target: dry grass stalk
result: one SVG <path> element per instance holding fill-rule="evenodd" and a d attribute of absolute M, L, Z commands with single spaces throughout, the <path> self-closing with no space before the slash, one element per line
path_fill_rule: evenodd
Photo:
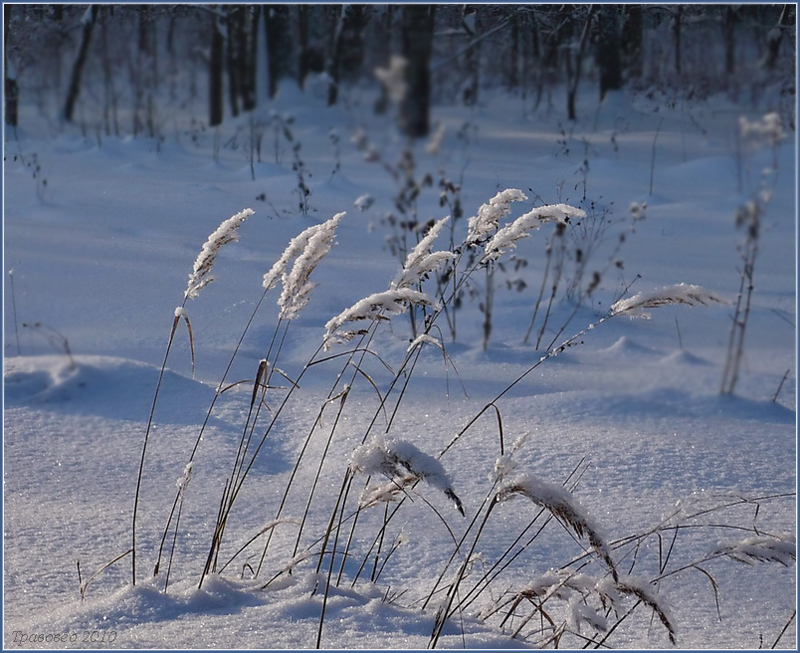
<path fill-rule="evenodd" d="M 611 555 L 611 549 L 590 518 L 583 513 L 570 493 L 562 487 L 524 475 L 509 480 L 497 493 L 496 500 L 501 501 L 516 493 L 526 497 L 536 504 L 546 509 L 563 524 L 571 528 L 579 538 L 586 537 L 594 550 L 609 569 L 614 579 L 618 580 L 618 574 L 615 563 Z"/>

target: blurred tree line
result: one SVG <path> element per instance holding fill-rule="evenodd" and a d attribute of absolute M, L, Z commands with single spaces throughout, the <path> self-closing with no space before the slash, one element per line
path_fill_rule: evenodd
<path fill-rule="evenodd" d="M 349 88 L 376 82 L 375 69 L 388 70 L 375 111 L 385 111 L 393 100 L 398 102 L 399 127 L 410 137 L 422 137 L 429 131 L 429 108 L 432 102 L 474 105 L 498 89 L 520 94 L 533 110 L 552 99 L 552 88 L 566 87 L 565 117 L 575 120 L 578 86 L 595 85 L 600 99 L 617 89 L 673 91 L 700 98 L 721 92 L 745 97 L 771 85 L 794 98 L 796 5 L 751 4 L 597 5 L 538 4 L 340 5 L 332 4 L 100 5 L 4 4 L 4 102 L 6 124 L 17 125 L 19 100 L 36 102 L 43 111 L 56 94 L 61 119 L 72 123 L 90 114 L 108 134 L 124 132 L 154 136 L 167 109 L 185 107 L 199 100 L 207 104 L 206 125 L 212 127 L 277 95 L 281 81 L 292 80 L 304 90 L 312 79 L 325 85 L 328 104 L 340 103 Z"/>

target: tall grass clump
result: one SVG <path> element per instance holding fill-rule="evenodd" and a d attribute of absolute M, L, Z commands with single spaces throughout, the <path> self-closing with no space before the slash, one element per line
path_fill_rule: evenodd
<path fill-rule="evenodd" d="M 185 320 L 191 341 L 192 337 L 191 325 L 185 307 L 188 300 L 196 298 L 202 289 L 214 280 L 211 271 L 222 246 L 238 240 L 238 229 L 245 220 L 254 214 L 253 209 L 245 209 L 226 220 L 208 237 L 195 261 L 185 289 L 182 303 L 175 309 L 165 351 L 147 421 L 137 476 L 132 517 L 131 536 L 132 585 L 136 584 L 137 568 L 137 548 L 136 533 L 142 481 L 148 443 L 152 428 L 159 394 L 169 355 L 180 320 Z M 192 365 L 194 370 L 194 350 L 192 345 Z"/>
<path fill-rule="evenodd" d="M 560 482 L 525 469 L 516 456 L 525 438 L 510 443 L 503 413 L 505 400 L 521 382 L 565 350 L 583 343 L 584 335 L 613 319 L 649 317 L 650 311 L 669 305 L 696 307 L 727 303 L 722 296 L 696 285 L 681 283 L 617 299 L 604 314 L 542 353 L 479 408 L 441 431 L 416 440 L 405 425 L 406 400 L 424 350 L 433 345 L 448 359 L 439 322 L 473 278 L 512 254 L 518 244 L 552 222 L 556 226 L 585 218 L 585 210 L 562 203 L 532 208 L 512 218 L 513 205 L 528 198 L 518 188 L 499 191 L 468 220 L 463 241 L 447 243 L 450 216 L 431 222 L 409 246 L 394 276 L 320 325 L 318 345 L 297 371 L 283 371 L 282 355 L 290 327 L 308 303 L 315 285 L 311 276 L 331 249 L 343 212 L 296 235 L 261 280 L 262 294 L 253 316 L 268 293 L 279 290 L 272 334 L 259 361 L 252 361 L 254 373 L 243 408 L 238 440 L 209 521 L 214 526 L 199 572 L 199 582 L 230 569 L 268 589 L 301 573 L 311 573 L 319 612 L 315 643 L 322 648 L 330 597 L 337 587 L 381 582 L 403 556 L 397 551 L 413 544 L 402 524 L 410 519 L 440 529 L 447 542 L 442 565 L 420 577 L 415 606 L 434 615 L 428 647 L 439 646 L 445 627 L 469 611 L 511 636 L 538 646 L 607 646 L 614 632 L 640 612 L 659 622 L 669 643 L 676 644 L 679 631 L 663 589 L 663 580 L 699 568 L 717 594 L 717 584 L 708 563 L 725 560 L 787 563 L 794 559 L 794 542 L 757 524 L 742 528 L 739 510 L 750 500 L 722 501 L 695 509 L 683 506 L 643 532 L 615 540 L 581 504 L 577 494 L 588 465 L 582 461 Z M 276 496 L 257 517 L 236 510 L 245 487 L 292 405 L 310 416 L 295 446 L 291 468 L 280 478 L 268 478 Z M 156 573 L 167 542 L 171 541 L 166 588 L 178 539 L 182 504 L 191 491 L 194 457 L 217 398 L 236 383 L 226 383 L 228 365 L 180 480 L 163 536 Z M 466 493 L 451 472 L 451 462 L 466 447 L 485 450 L 495 465 L 489 470 L 475 469 L 479 493 Z M 678 560 L 676 541 L 698 528 L 742 537 L 719 545 L 700 560 Z M 409 316 L 410 345 L 391 360 L 376 347 L 401 315 Z M 185 298 L 206 285 L 207 264 L 196 265 Z M 304 389 L 304 379 L 313 370 L 329 381 L 320 394 Z M 361 402 L 355 414 L 351 404 L 360 385 L 373 400 Z M 550 571 L 530 567 L 536 555 L 550 556 Z M 785 499 L 789 495 L 754 499 L 752 505 Z M 562 537 L 568 543 L 554 550 L 550 541 Z M 181 313 L 177 310 L 171 341 Z"/>

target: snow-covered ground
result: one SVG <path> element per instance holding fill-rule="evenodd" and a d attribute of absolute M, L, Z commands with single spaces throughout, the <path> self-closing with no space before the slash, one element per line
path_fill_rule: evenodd
<path fill-rule="evenodd" d="M 454 343 L 443 314 L 437 319 L 449 355 L 426 343 L 387 433 L 434 457 L 497 396 L 502 395 L 439 460 L 466 513 L 463 518 L 436 482 L 414 486 L 386 531 L 375 583 L 368 581 L 373 561 L 352 585 L 385 514 L 381 505 L 362 511 L 341 582 L 324 594 L 328 556 L 318 576 L 314 556 L 262 589 L 292 558 L 297 521 L 277 525 L 262 571 L 253 579 L 266 535 L 198 589 L 223 490 L 246 418 L 254 375 L 274 333 L 279 289 L 268 294 L 239 350 L 226 382 L 250 380 L 220 395 L 201 441 L 184 504 L 166 594 L 164 569 L 152 580 L 156 551 L 186 462 L 243 328 L 262 295 L 261 280 L 294 235 L 345 210 L 331 251 L 310 278 L 318 284 L 308 305 L 287 331 L 279 366 L 293 380 L 321 344 L 327 321 L 365 296 L 387 289 L 401 263 L 384 245 L 392 230 L 380 220 L 393 208 L 398 186 L 380 162 L 367 162 L 350 139 L 360 127 L 390 165 L 404 148 L 388 118 L 371 115 L 372 94 L 353 91 L 345 107 L 327 109 L 320 100 L 285 87 L 270 110 L 292 113 L 310 191 L 308 215 L 300 214 L 291 147 L 266 128 L 262 158 L 250 171 L 248 117 L 223 127 L 216 159 L 213 133 L 192 131 L 188 116 L 177 116 L 162 141 L 112 137 L 48 124 L 33 107 L 23 107 L 17 133 L 6 132 L 4 179 L 4 647 L 306 648 L 315 646 L 324 603 L 324 648 L 426 648 L 437 612 L 468 553 L 469 563 L 453 604 L 458 605 L 508 548 L 533 541 L 477 598 L 451 616 L 436 645 L 449 648 L 512 648 L 536 645 L 552 625 L 567 627 L 559 646 L 572 648 L 600 638 L 589 622 L 572 623 L 597 601 L 590 589 L 566 602 L 553 595 L 535 612 L 548 573 L 581 558 L 589 540 L 544 514 L 527 530 L 540 508 L 521 495 L 497 503 L 471 552 L 500 450 L 497 413 L 501 414 L 506 463 L 551 487 L 566 483 L 578 508 L 603 534 L 622 578 L 663 579 L 651 588 L 675 629 L 679 648 L 755 648 L 772 645 L 790 620 L 797 599 L 794 551 L 796 466 L 796 140 L 793 132 L 777 147 L 748 148 L 738 138 L 740 115 L 757 121 L 770 107 L 735 106 L 722 98 L 673 105 L 617 93 L 598 106 L 592 88 L 582 97 L 576 126 L 563 120 L 562 103 L 524 115 L 519 99 L 500 93 L 476 109 L 435 106 L 432 120 L 446 129 L 438 153 L 415 144 L 416 180 L 431 172 L 434 185 L 419 194 L 419 219 L 440 219 L 451 211 L 438 205 L 441 176 L 460 184 L 464 217 L 455 223 L 455 244 L 463 241 L 468 218 L 503 188 L 518 188 L 531 199 L 514 205 L 504 224 L 535 206 L 562 202 L 609 214 L 567 228 L 568 253 L 596 242 L 587 270 L 603 270 L 600 288 L 581 307 L 559 295 L 538 348 L 535 344 L 549 288 L 530 339 L 525 339 L 545 272 L 551 224 L 519 242 L 514 254 L 528 264 L 496 273 L 491 342 L 483 350 L 481 297 L 464 296 Z M 409 346 L 409 318 L 400 314 L 379 328 L 360 374 L 345 367 L 350 393 L 330 403 L 312 438 L 282 517 L 300 519 L 320 459 L 325 459 L 301 544 L 317 553 L 347 466 L 374 415 L 380 420 L 369 436 L 385 432 L 390 411 L 380 411 L 376 392 L 385 394 Z M 684 282 L 699 285 L 734 302 L 740 287 L 736 211 L 757 189 L 760 171 L 777 164 L 777 182 L 762 223 L 742 369 L 734 395 L 720 395 L 733 306 L 661 306 L 646 320 L 615 316 L 502 392 L 548 350 L 600 318 L 628 286 L 630 295 Z M 227 526 L 219 566 L 274 517 L 298 454 L 345 358 L 335 358 L 308 369 L 286 405 L 245 481 Z M 132 588 L 130 554 L 97 575 L 81 595 L 80 582 L 130 548 L 133 503 L 143 439 L 175 308 L 201 246 L 222 221 L 249 206 L 257 212 L 239 228 L 240 241 L 223 247 L 212 271 L 218 279 L 185 305 L 192 327 L 195 367 L 183 322 L 176 333 L 149 438 L 137 527 L 137 585 Z M 606 645 L 656 649 L 670 646 L 667 630 L 647 605 L 616 625 Z M 754 538 L 775 536 L 782 546 L 775 560 L 742 564 L 725 555 L 699 563 L 721 547 Z M 610 571 L 592 553 L 569 567 L 602 583 Z M 276 374 L 265 401 L 276 412 L 290 382 Z M 638 602 L 629 593 L 606 616 L 611 628 Z M 512 593 L 527 590 L 515 617 L 504 620 Z M 796 648 L 796 622 L 792 620 L 777 647 Z M 637 546 L 624 539 L 669 524 Z M 632 221 L 630 203 L 647 203 L 644 220 Z M 367 193 L 375 202 L 363 212 L 353 204 Z M 469 527 L 469 535 L 449 566 L 457 541 Z M 487 278 L 481 269 L 473 276 L 477 293 Z M 526 282 L 523 290 L 506 289 L 506 279 Z M 434 249 L 448 247 L 446 229 Z M 255 439 L 270 421 L 263 413 Z"/>

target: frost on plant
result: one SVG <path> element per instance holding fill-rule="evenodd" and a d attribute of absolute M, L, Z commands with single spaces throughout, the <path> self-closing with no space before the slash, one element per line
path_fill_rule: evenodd
<path fill-rule="evenodd" d="M 699 306 L 707 306 L 713 303 L 728 304 L 727 300 L 720 296 L 697 285 L 681 283 L 655 291 L 639 293 L 629 298 L 618 301 L 612 305 L 610 315 L 624 314 L 630 317 L 638 317 L 649 318 L 650 314 L 646 309 L 650 309 L 672 304 L 681 304 L 694 307 Z"/>
<path fill-rule="evenodd" d="M 208 238 L 194 263 L 193 270 L 189 277 L 188 284 L 184 294 L 185 299 L 194 299 L 203 288 L 215 279 L 209 274 L 214 264 L 217 255 L 222 246 L 238 240 L 238 227 L 249 217 L 254 214 L 253 210 L 248 208 L 222 222 L 219 226 Z"/>
<path fill-rule="evenodd" d="M 184 497 L 186 491 L 191 480 L 194 466 L 194 462 L 190 461 L 185 467 L 182 476 L 177 480 L 176 485 L 181 501 Z"/>
<path fill-rule="evenodd" d="M 378 437 L 371 442 L 356 449 L 351 456 L 350 469 L 354 472 L 361 472 L 369 475 L 381 474 L 389 479 L 389 483 L 367 488 L 361 498 L 362 507 L 373 505 L 379 502 L 394 500 L 397 494 L 414 483 L 421 480 L 444 493 L 456 506 L 460 513 L 464 515 L 462 502 L 455 492 L 445 470 L 438 460 L 423 452 L 408 441 Z"/>
<path fill-rule="evenodd" d="M 430 273 L 438 269 L 442 262 L 453 259 L 456 255 L 449 251 L 430 252 L 433 242 L 449 220 L 449 216 L 438 221 L 431 227 L 426 235 L 413 249 L 408 255 L 402 269 L 391 283 L 390 288 L 395 289 L 408 288 L 415 284 L 420 282 Z"/>
<path fill-rule="evenodd" d="M 417 347 L 422 345 L 426 343 L 433 345 L 443 350 L 443 346 L 441 342 L 436 338 L 425 333 L 422 333 L 415 338 L 407 348 L 407 352 L 410 352 Z"/>
<path fill-rule="evenodd" d="M 375 75 L 384 86 L 392 101 L 399 103 L 405 98 L 407 92 L 406 71 L 408 62 L 404 57 L 397 55 L 392 55 L 390 59 L 388 68 L 375 68 Z"/>
<path fill-rule="evenodd" d="M 508 225 L 499 230 L 486 245 L 485 251 L 487 259 L 494 259 L 516 247 L 516 242 L 528 236 L 530 231 L 539 229 L 546 222 L 568 223 L 570 217 L 583 218 L 587 217 L 585 211 L 563 203 L 538 207 L 521 216 Z"/>
<path fill-rule="evenodd" d="M 498 227 L 499 220 L 506 216 L 510 211 L 510 203 L 528 200 L 527 196 L 521 191 L 517 189 L 507 189 L 498 193 L 479 208 L 477 215 L 470 217 L 468 221 L 468 232 L 466 244 L 472 246 L 491 235 Z"/>
<path fill-rule="evenodd" d="M 590 544 L 601 559 L 605 562 L 616 581 L 618 573 L 613 559 L 611 555 L 611 549 L 606 540 L 592 520 L 580 507 L 577 502 L 567 490 L 560 486 L 523 474 L 519 474 L 505 480 L 501 486 L 496 496 L 496 501 L 504 501 L 516 493 L 526 497 L 536 504 L 546 509 L 561 522 L 573 530 L 578 537 L 586 536 Z"/>
<path fill-rule="evenodd" d="M 533 579 L 515 596 L 514 605 L 518 605 L 524 601 L 539 606 L 558 600 L 565 604 L 565 623 L 574 633 L 580 633 L 583 625 L 600 632 L 609 632 L 609 616 L 614 614 L 618 616 L 624 611 L 623 596 L 629 596 L 651 608 L 665 627 L 671 643 L 676 644 L 676 629 L 668 608 L 653 586 L 644 579 L 628 576 L 615 579 L 605 576 L 600 578 L 563 569 L 549 571 Z M 551 607 L 548 612 L 554 614 Z"/>
<path fill-rule="evenodd" d="M 367 210 L 374 204 L 375 198 L 369 194 L 364 194 L 355 199 L 354 206 L 363 212 Z"/>
<path fill-rule="evenodd" d="M 372 294 L 362 299 L 327 322 L 325 326 L 326 330 L 324 337 L 325 348 L 329 349 L 332 344 L 338 342 L 348 342 L 358 335 L 365 333 L 365 329 L 342 331 L 341 327 L 349 322 L 370 321 L 381 319 L 387 319 L 384 314 L 403 314 L 411 304 L 429 306 L 435 309 L 439 308 L 438 302 L 431 296 L 421 292 L 407 288 L 401 288 Z"/>
<path fill-rule="evenodd" d="M 346 214 L 342 211 L 325 222 L 308 228 L 292 239 L 281 256 L 263 278 L 262 285 L 268 291 L 281 282 L 283 287 L 278 303 L 280 309 L 280 319 L 293 320 L 307 304 L 311 292 L 315 286 L 309 279 L 311 274 L 325 255 L 330 251 L 338 224 Z M 293 258 L 292 271 L 287 271 Z"/>
<path fill-rule="evenodd" d="M 750 121 L 745 117 L 740 117 L 739 121 L 740 133 L 743 139 L 754 149 L 766 144 L 772 147 L 776 147 L 780 141 L 784 139 L 786 135 L 783 129 L 782 122 L 779 114 L 773 111 L 754 121 Z"/>
<path fill-rule="evenodd" d="M 796 560 L 796 541 L 794 536 L 789 534 L 774 537 L 766 536 L 756 536 L 744 539 L 736 542 L 722 543 L 714 553 L 727 556 L 734 560 L 748 564 L 753 564 L 757 562 L 776 562 L 788 567 Z"/>

